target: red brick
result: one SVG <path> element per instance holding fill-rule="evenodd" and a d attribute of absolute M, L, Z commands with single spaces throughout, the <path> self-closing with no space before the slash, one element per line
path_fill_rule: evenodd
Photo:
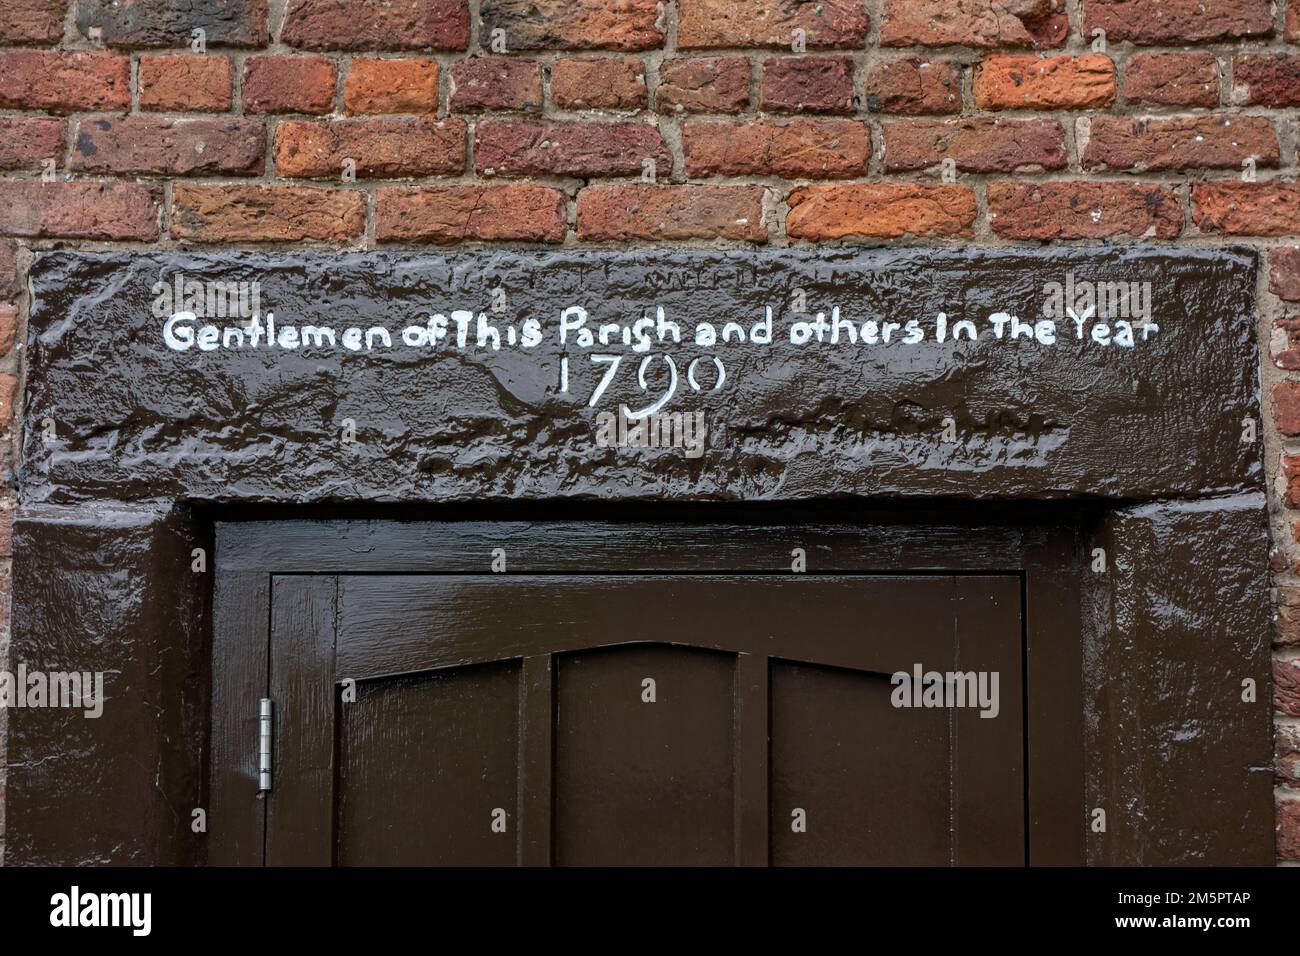
<path fill-rule="evenodd" d="M 866 83 L 867 108 L 873 112 L 919 115 L 924 114 L 945 114 L 961 112 L 962 104 L 960 66 L 949 62 L 924 60 L 916 56 L 872 65 Z"/>
<path fill-rule="evenodd" d="M 114 240 L 148 240 L 156 237 L 161 187 L 122 182 L 70 181 L 0 180 L 0 234 L 36 238 L 76 238 Z"/>
<path fill-rule="evenodd" d="M 0 116 L 0 169 L 41 171 L 43 160 L 53 160 L 57 168 L 63 165 L 63 148 L 65 136 L 65 124 L 63 120 L 51 117 L 29 116 Z"/>
<path fill-rule="evenodd" d="M 1279 432 L 1287 436 L 1300 435 L 1300 382 L 1288 381 L 1279 382 L 1273 389 L 1273 402 L 1274 422 Z"/>
<path fill-rule="evenodd" d="M 921 119 L 883 123 L 884 142 L 884 168 L 888 172 L 924 169 L 939 165 L 945 159 L 952 159 L 959 170 L 973 172 L 1007 172 L 1030 169 L 1059 169 L 1065 167 L 1067 160 L 1065 132 L 1057 120 L 972 117 L 963 119 L 943 120 Z"/>
<path fill-rule="evenodd" d="M 1300 4 L 1287 0 L 1284 29 L 1285 39 L 1290 42 L 1300 41 Z"/>
<path fill-rule="evenodd" d="M 439 106 L 439 64 L 433 59 L 375 59 L 355 58 L 352 63 L 343 88 L 343 102 L 346 113 L 355 114 L 394 113 L 436 113 Z"/>
<path fill-rule="evenodd" d="M 629 52 L 660 48 L 665 40 L 659 24 L 658 0 L 513 0 L 481 0 L 482 31 L 479 42 L 489 50 L 494 30 L 504 31 L 507 51 L 534 50 L 576 50 L 609 49 Z"/>
<path fill-rule="evenodd" d="M 551 68 L 551 94 L 553 104 L 559 108 L 572 110 L 599 109 L 631 111 L 643 108 L 647 101 L 644 63 L 637 57 L 600 57 L 596 58 L 563 58 L 556 61 Z"/>
<path fill-rule="evenodd" d="M 268 17 L 267 0 L 202 0 L 78 0 L 76 7 L 76 26 L 81 36 L 89 38 L 97 30 L 100 40 L 107 45 L 133 48 L 156 47 L 179 47 L 189 44 L 193 29 L 203 29 L 208 46 L 262 47 L 268 42 Z"/>
<path fill-rule="evenodd" d="M 228 57 L 210 55 L 147 55 L 140 58 L 139 64 L 140 108 L 144 110 L 171 111 L 225 111 L 231 109 L 233 72 L 232 63 Z"/>
<path fill-rule="evenodd" d="M 789 178 L 852 178 L 865 175 L 871 154 L 870 130 L 866 123 L 847 119 L 793 119 L 784 121 L 717 122 L 693 121 L 684 124 L 682 132 L 688 173 L 691 177 L 765 175 Z"/>
<path fill-rule="evenodd" d="M 1293 183 L 1275 181 L 1243 182 L 1232 179 L 1193 184 L 1192 188 L 1193 220 L 1203 232 L 1236 235 L 1282 236 L 1300 234 L 1300 187 Z"/>
<path fill-rule="evenodd" d="M 1276 846 L 1278 859 L 1289 862 L 1300 861 L 1300 800 L 1278 802 L 1276 806 Z"/>
<path fill-rule="evenodd" d="M 464 171 L 466 159 L 466 123 L 460 118 L 403 117 L 376 119 L 345 119 L 322 122 L 295 120 L 281 122 L 276 131 L 276 170 L 280 176 L 302 178 L 340 177 L 347 159 L 354 159 L 357 178 L 390 178 L 460 173 Z"/>
<path fill-rule="evenodd" d="M 453 243 L 470 240 L 562 243 L 567 231 L 567 198 L 561 190 L 536 184 L 503 184 L 499 185 L 460 185 L 381 188 L 378 192 L 376 211 L 376 236 L 382 242 L 420 242 Z"/>
<path fill-rule="evenodd" d="M 366 201 L 363 193 L 353 190 L 281 185 L 223 184 L 203 184 L 179 182 L 173 186 L 171 225 L 172 237 L 183 240 L 205 242 L 318 241 L 341 242 L 361 236 L 365 227 Z"/>
<path fill-rule="evenodd" d="M 303 113 L 320 115 L 331 112 L 337 83 L 337 68 L 333 60 L 323 56 L 290 56 L 268 55 L 251 57 L 245 63 L 243 86 L 243 109 L 249 113 Z"/>
<path fill-rule="evenodd" d="M 506 110 L 536 113 L 541 111 L 543 100 L 543 88 L 540 68 L 536 61 L 506 57 L 483 57 L 457 61 L 451 66 L 450 107 L 455 112 L 476 112 Z"/>
<path fill-rule="evenodd" d="M 725 239 L 762 243 L 768 239 L 762 211 L 763 186 L 617 184 L 584 188 L 579 194 L 577 206 L 578 238 L 589 241 L 678 241 L 698 239 Z"/>
<path fill-rule="evenodd" d="M 7 45 L 30 44 L 43 44 L 52 45 L 58 42 L 63 34 L 63 22 L 68 0 L 7 0 L 0 22 L 0 44 Z"/>
<path fill-rule="evenodd" d="M 1300 783 L 1300 728 L 1281 725 L 1276 727 L 1275 744 L 1275 762 L 1277 783 L 1294 787 Z M 1294 592 L 1296 589 L 1284 589 Z"/>
<path fill-rule="evenodd" d="M 555 175 L 584 177 L 640 175 L 646 159 L 654 159 L 656 175 L 667 177 L 672 171 L 672 157 L 660 133 L 655 127 L 639 123 L 546 122 L 484 119 L 476 127 L 475 168 L 480 175 L 501 176 Z"/>
<path fill-rule="evenodd" d="M 1275 710 L 1293 717 L 1300 717 L 1300 660 L 1284 660 L 1275 658 L 1273 661 L 1274 705 Z"/>
<path fill-rule="evenodd" d="M 177 119 L 142 116 L 80 120 L 73 130 L 72 169 L 81 172 L 180 175 L 200 174 L 257 175 L 263 171 L 267 132 L 259 122 L 243 118 L 215 119 Z"/>
<path fill-rule="evenodd" d="M 20 290 L 20 285 L 17 274 L 17 243 L 11 240 L 0 239 L 0 297 L 8 298 L 17 296 Z"/>
<path fill-rule="evenodd" d="M 1091 37 L 1096 29 L 1104 30 L 1110 42 L 1127 41 L 1151 45 L 1175 45 L 1271 36 L 1273 32 L 1272 0 L 1088 0 L 1083 6 L 1085 35 Z"/>
<path fill-rule="evenodd" d="M 1270 357 L 1279 368 L 1293 371 L 1300 370 L 1300 317 L 1284 317 L 1275 319 L 1270 339 Z M 1290 507 L 1300 507 L 1300 499 L 1296 503 Z M 1284 464 L 1291 459 L 1284 455 Z"/>
<path fill-rule="evenodd" d="M 1050 183 L 991 183 L 988 188 L 989 222 L 994 233 L 1003 238 L 1025 240 L 1066 240 L 1106 238 L 1121 236 L 1169 239 L 1177 237 L 1182 229 L 1183 217 L 1178 197 L 1171 189 L 1155 184 L 1119 182 L 1054 182 Z"/>
<path fill-rule="evenodd" d="M 1222 168 L 1239 169 L 1246 157 L 1254 157 L 1259 167 L 1277 166 L 1280 156 L 1278 138 L 1272 122 L 1266 117 L 1235 114 L 1230 116 L 1147 118 L 1100 116 L 1092 118 L 1082 159 L 1084 168 L 1147 171 L 1198 168 Z"/>
<path fill-rule="evenodd" d="M 761 109 L 772 111 L 810 113 L 851 113 L 854 108 L 854 60 L 847 56 L 824 56 L 820 57 L 773 57 L 764 60 L 761 67 Z"/>
<path fill-rule="evenodd" d="M 11 304 L 0 304 L 0 356 L 6 355 L 12 350 L 16 338 L 17 322 L 17 308 Z M 0 557 L 6 556 L 0 553 Z"/>
<path fill-rule="evenodd" d="M 1039 46 L 1052 47 L 1063 45 L 1068 31 L 1068 18 L 1062 5 L 1049 0 L 885 0 L 884 17 L 880 41 L 882 46 L 939 46 L 958 45 L 982 48 Z"/>
<path fill-rule="evenodd" d="M 1268 254 L 1268 260 L 1270 271 L 1270 289 L 1278 297 L 1288 301 L 1300 301 L 1300 247 L 1291 246 L 1271 249 Z"/>
<path fill-rule="evenodd" d="M 0 430 L 7 432 L 12 428 L 18 393 L 18 381 L 15 375 L 5 373 L 0 375 Z M 8 449 L 4 454 L 8 457 Z"/>
<path fill-rule="evenodd" d="M 1132 56 L 1126 64 L 1123 90 L 1125 99 L 1131 103 L 1174 106 L 1213 107 L 1219 103 L 1219 70 L 1217 60 L 1212 54 L 1203 52 L 1144 54 Z"/>
<path fill-rule="evenodd" d="M 1284 505 L 1289 508 L 1295 508 L 1300 507 L 1300 457 L 1283 453 L 1280 459 L 1279 483 L 1282 487 Z M 1296 599 L 1291 606 L 1300 606 L 1300 589 L 1286 589 L 1288 594 Z M 1279 597 L 1283 597 L 1283 591 L 1278 591 Z"/>
<path fill-rule="evenodd" d="M 126 56 L 107 52 L 0 50 L 0 108 L 34 109 L 56 112 L 111 110 L 126 110 L 130 104 L 130 61 Z"/>
<path fill-rule="evenodd" d="M 664 60 L 659 69 L 659 83 L 655 91 L 656 107 L 660 113 L 738 113 L 749 104 L 750 67 L 746 58 L 735 56 L 672 58 Z"/>
<path fill-rule="evenodd" d="M 869 30 L 870 19 L 861 0 L 785 0 L 779 3 L 768 0 L 677 0 L 678 16 L 678 45 L 681 49 L 735 47 L 791 47 L 795 29 L 804 29 L 807 48 L 864 48 Z"/>
<path fill-rule="evenodd" d="M 1233 66 L 1233 104 L 1271 107 L 1290 107 L 1300 105 L 1300 55 L 1289 55 L 1275 53 L 1234 57 Z"/>
<path fill-rule="evenodd" d="M 312 50 L 384 51 L 433 49 L 442 51 L 463 50 L 468 47 L 470 32 L 468 0 L 290 0 L 282 31 L 282 40 L 287 46 Z"/>
<path fill-rule="evenodd" d="M 977 211 L 974 191 L 962 185 L 930 185 L 913 183 L 847 184 L 816 184 L 794 190 L 787 200 L 790 207 L 786 227 L 789 238 L 821 241 L 850 237 L 877 238 L 970 236 Z"/>
<path fill-rule="evenodd" d="M 1099 54 L 1044 56 L 1027 55 L 991 55 L 979 65 L 974 75 L 973 92 L 975 106 L 980 109 L 1070 109 L 1103 108 L 1112 104 L 1116 96 L 1116 72 L 1111 58 Z"/>

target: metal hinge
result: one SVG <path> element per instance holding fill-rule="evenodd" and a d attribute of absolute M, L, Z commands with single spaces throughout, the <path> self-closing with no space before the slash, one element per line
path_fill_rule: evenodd
<path fill-rule="evenodd" d="M 272 752 L 273 730 L 273 701 L 269 698 L 262 698 L 260 702 L 259 715 L 258 752 L 259 770 L 259 792 L 266 792 L 272 790 Z"/>

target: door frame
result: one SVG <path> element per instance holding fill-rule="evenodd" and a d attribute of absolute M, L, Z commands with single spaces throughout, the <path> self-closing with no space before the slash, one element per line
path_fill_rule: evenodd
<path fill-rule="evenodd" d="M 307 574 L 490 574 L 494 548 L 505 548 L 508 574 L 661 573 L 791 575 L 791 550 L 802 546 L 807 556 L 807 574 L 1011 574 L 1020 576 L 1025 736 L 1026 862 L 1030 865 L 1083 865 L 1086 857 L 1083 660 L 1084 622 L 1081 610 L 1081 575 L 1085 572 L 1079 528 L 1069 522 L 985 524 L 894 514 L 863 522 L 738 523 L 734 518 L 714 522 L 582 521 L 333 519 L 217 521 L 212 665 L 209 864 L 262 865 L 267 802 L 257 788 L 256 740 L 258 704 L 268 683 L 272 576 Z"/>

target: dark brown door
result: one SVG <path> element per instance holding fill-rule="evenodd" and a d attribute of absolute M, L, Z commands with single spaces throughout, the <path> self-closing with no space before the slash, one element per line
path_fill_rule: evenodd
<path fill-rule="evenodd" d="M 706 864 L 1024 864 L 1026 856 L 1020 578 L 1013 576 L 746 576 L 285 575 L 272 577 L 269 695 L 276 701 L 276 780 L 266 802 L 265 862 L 272 864 Z M 923 671 L 998 674 L 997 715 L 982 716 L 980 707 L 895 707 L 893 673 Z"/>

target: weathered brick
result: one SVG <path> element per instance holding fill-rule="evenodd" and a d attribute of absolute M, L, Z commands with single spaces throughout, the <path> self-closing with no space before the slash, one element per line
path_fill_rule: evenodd
<path fill-rule="evenodd" d="M 1054 47 L 1063 45 L 1068 31 L 1068 17 L 1062 5 L 1049 0 L 886 0 L 880 41 L 882 46 L 936 46 L 959 45 L 982 48 L 1005 47 Z"/>
<path fill-rule="evenodd" d="M 1283 453 L 1280 459 L 1279 484 L 1283 493 L 1283 502 L 1286 507 L 1291 508 L 1300 507 L 1300 456 L 1290 455 Z M 1293 606 L 1300 607 L 1300 589 L 1281 589 L 1277 592 L 1280 600 L 1287 596 L 1286 592 L 1297 600 L 1292 602 Z"/>
<path fill-rule="evenodd" d="M 346 112 L 353 114 L 394 113 L 436 113 L 439 105 L 439 64 L 433 59 L 404 58 L 400 59 L 375 59 L 355 58 L 352 63 L 343 88 L 343 103 Z"/>
<path fill-rule="evenodd" d="M 62 166 L 63 148 L 65 136 L 65 124 L 63 120 L 51 117 L 29 116 L 0 116 L 0 169 L 40 171 L 45 160 L 53 160 L 56 167 Z"/>
<path fill-rule="evenodd" d="M 1109 42 L 1126 41 L 1150 45 L 1175 45 L 1271 36 L 1273 32 L 1272 0 L 1089 0 L 1083 6 L 1085 36 L 1092 36 L 1095 29 L 1104 30 Z"/>
<path fill-rule="evenodd" d="M 1288 0 L 1286 7 L 1284 30 L 1285 39 L 1289 42 L 1295 42 L 1300 41 L 1300 4 Z"/>
<path fill-rule="evenodd" d="M 1275 757 L 1276 779 L 1279 785 L 1295 786 L 1300 783 L 1300 728 L 1280 724 L 1276 727 L 1275 746 Z M 1295 593 L 1297 589 L 1282 589 Z M 1300 602 L 1300 595 L 1295 599 Z"/>
<path fill-rule="evenodd" d="M 941 164 L 946 159 L 953 159 L 958 170 L 984 173 L 1036 169 L 1061 169 L 1067 162 L 1065 131 L 1057 120 L 1041 119 L 1009 119 L 998 117 L 973 117 L 964 119 L 942 120 L 920 119 L 883 123 L 884 144 L 884 169 L 889 172 L 924 169 Z"/>
<path fill-rule="evenodd" d="M 510 0 L 481 0 L 482 30 L 480 40 L 485 49 L 491 49 L 493 31 L 503 30 L 507 50 L 572 50 L 611 49 L 631 52 L 658 48 L 664 44 L 664 33 L 660 26 L 657 0 Z"/>
<path fill-rule="evenodd" d="M 83 172 L 184 175 L 197 174 L 256 175 L 263 171 L 267 132 L 259 122 L 243 118 L 203 119 L 177 119 L 140 116 L 79 120 L 72 133 L 72 169 Z"/>
<path fill-rule="evenodd" d="M 483 57 L 461 60 L 451 65 L 450 108 L 458 112 L 474 112 L 507 110 L 535 113 L 541 111 L 543 100 L 543 88 L 540 68 L 537 61 L 507 57 Z"/>
<path fill-rule="evenodd" d="M 1259 167 L 1277 166 L 1280 156 L 1277 133 L 1269 117 L 1232 115 L 1224 116 L 1149 118 L 1098 116 L 1091 119 L 1083 152 L 1083 166 L 1088 169 L 1114 169 L 1143 171 L 1197 168 L 1240 168 L 1246 157 L 1253 157 Z"/>
<path fill-rule="evenodd" d="M 158 230 L 158 209 L 162 194 L 161 187 L 131 183 L 90 181 L 51 181 L 9 179 L 0 181 L 0 234 L 33 238 L 77 238 L 111 240 L 148 240 L 156 237 Z"/>
<path fill-rule="evenodd" d="M 470 31 L 468 0 L 290 0 L 282 31 L 282 42 L 298 49 L 370 51 L 433 49 L 443 51 L 465 50 L 468 46 Z"/>
<path fill-rule="evenodd" d="M 1070 109 L 1103 108 L 1113 103 L 1117 93 L 1115 67 L 1109 57 L 1099 54 L 1044 56 L 1024 55 L 996 55 L 985 58 L 974 74 L 973 91 L 975 107 L 982 109 Z"/>
<path fill-rule="evenodd" d="M 4 50 L 0 52 L 0 108 L 31 109 L 60 112 L 111 110 L 126 110 L 130 104 L 130 62 L 127 56 L 107 52 Z"/>
<path fill-rule="evenodd" d="M 787 234 L 792 238 L 822 241 L 851 237 L 876 238 L 969 236 L 977 213 L 976 199 L 973 190 L 961 185 L 932 185 L 913 183 L 884 183 L 876 184 L 845 183 L 841 184 L 816 184 L 794 190 L 788 198 Z"/>
<path fill-rule="evenodd" d="M 1300 105 L 1300 55 L 1268 54 L 1238 56 L 1233 59 L 1233 104 L 1271 107 L 1290 107 Z"/>
<path fill-rule="evenodd" d="M 1270 282 L 1270 290 L 1279 297 L 1287 301 L 1300 301 L 1300 246 L 1270 248 L 1268 255 Z"/>
<path fill-rule="evenodd" d="M 17 309 L 12 303 L 0 303 L 0 356 L 7 355 L 12 349 L 15 343 L 17 326 Z M 3 519 L 3 509 L 0 509 L 0 523 Z M 0 541 L 3 537 L 3 532 L 0 530 Z M 6 556 L 0 552 L 0 557 Z"/>
<path fill-rule="evenodd" d="M 68 0 L 7 0 L 0 21 L 0 45 L 32 44 L 56 44 L 63 36 L 63 22 Z"/>
<path fill-rule="evenodd" d="M 1270 357 L 1279 368 L 1293 371 L 1300 370 L 1300 317 L 1283 317 L 1275 319 L 1270 338 Z M 1291 507 L 1300 507 L 1300 503 L 1287 505 Z M 1284 463 L 1290 460 L 1289 456 L 1284 456 Z"/>
<path fill-rule="evenodd" d="M 535 184 L 476 185 L 385 187 L 378 191 L 376 210 L 376 236 L 382 242 L 419 242 L 452 243 L 469 240 L 502 241 L 562 242 L 567 230 L 565 194 L 559 189 Z"/>
<path fill-rule="evenodd" d="M 1126 63 L 1123 92 L 1127 102 L 1157 105 L 1201 107 L 1213 107 L 1219 103 L 1219 70 L 1217 60 L 1212 54 L 1204 52 L 1144 54 L 1132 56 Z"/>
<path fill-rule="evenodd" d="M 617 184 L 588 187 L 579 192 L 577 207 L 578 238 L 590 241 L 675 241 L 716 238 L 760 243 L 767 241 L 767 229 L 762 216 L 763 186 Z"/>
<path fill-rule="evenodd" d="M 251 57 L 245 61 L 243 84 L 243 109 L 249 113 L 287 113 L 326 114 L 332 110 L 337 81 L 337 68 L 333 60 L 323 56 L 291 56 L 267 55 Z"/>
<path fill-rule="evenodd" d="M 1300 382 L 1287 380 L 1277 384 L 1272 391 L 1274 422 L 1279 432 L 1287 436 L 1300 435 Z"/>
<path fill-rule="evenodd" d="M 9 432 L 13 426 L 18 394 L 18 381 L 15 375 L 4 373 L 0 375 L 0 431 Z M 9 453 L 6 448 L 5 454 L 6 458 Z"/>
<path fill-rule="evenodd" d="M 672 157 L 660 133 L 655 127 L 641 123 L 539 122 L 485 119 L 476 124 L 475 167 L 478 174 L 502 176 L 555 175 L 590 177 L 640 175 L 645 160 L 653 159 L 657 176 L 669 176 L 673 167 Z"/>
<path fill-rule="evenodd" d="M 991 229 L 1002 238 L 1025 240 L 1066 240 L 1106 238 L 1120 236 L 1172 239 L 1178 236 L 1183 227 L 1183 217 L 1178 197 L 1171 189 L 1156 184 L 1117 182 L 1003 183 L 991 183 L 988 188 L 988 203 Z"/>
<path fill-rule="evenodd" d="M 1290 862 L 1300 861 L 1300 800 L 1291 800 L 1276 804 L 1276 847 L 1278 860 Z"/>
<path fill-rule="evenodd" d="M 1283 236 L 1300 234 L 1300 187 L 1293 183 L 1277 181 L 1242 182 L 1235 179 L 1193 184 L 1192 188 L 1193 220 L 1203 232 L 1236 235 Z"/>
<path fill-rule="evenodd" d="M 136 48 L 151 47 L 179 47 L 189 45 L 192 29 L 203 29 L 207 46 L 261 47 L 268 42 L 267 15 L 267 0 L 128 0 L 78 0 L 75 25 L 83 37 L 93 38 L 92 31 L 97 31 L 106 45 Z"/>
<path fill-rule="evenodd" d="M 656 108 L 661 113 L 738 113 L 749 104 L 750 67 L 747 60 L 737 56 L 672 58 L 664 60 L 659 69 L 659 84 L 655 91 Z"/>
<path fill-rule="evenodd" d="M 733 47 L 790 47 L 797 29 L 805 32 L 807 48 L 864 48 L 871 20 L 861 0 L 785 0 L 779 3 L 768 0 L 678 0 L 678 46 L 683 49 Z"/>
<path fill-rule="evenodd" d="M 594 58 L 560 58 L 551 67 L 551 94 L 554 105 L 562 109 L 579 110 L 589 109 L 638 110 L 646 105 L 647 97 L 644 62 L 637 57 L 598 57 Z"/>
<path fill-rule="evenodd" d="M 144 55 L 139 60 L 139 105 L 142 110 L 170 111 L 225 111 L 231 109 L 232 97 L 233 67 L 229 57 L 210 55 Z"/>
<path fill-rule="evenodd" d="M 764 60 L 761 67 L 761 105 L 764 110 L 775 111 L 817 113 L 848 113 L 854 110 L 854 61 L 849 56 L 823 56 L 819 57 L 772 57 Z"/>
<path fill-rule="evenodd" d="M 685 123 L 682 130 L 688 174 L 694 177 L 716 176 L 772 175 L 787 178 L 851 178 L 865 175 L 871 154 L 870 130 L 866 123 L 847 119 L 794 119 L 785 121 L 724 122 L 696 121 Z"/>
<path fill-rule="evenodd" d="M 460 118 L 403 117 L 376 119 L 345 119 L 322 122 L 295 120 L 281 122 L 276 131 L 276 170 L 280 176 L 302 178 L 339 177 L 348 159 L 354 160 L 358 178 L 392 178 L 460 173 L 464 171 L 466 160 L 466 123 Z"/>
<path fill-rule="evenodd" d="M 19 293 L 20 287 L 17 274 L 17 243 L 11 240 L 0 239 L 0 297 L 7 298 L 15 297 Z"/>
<path fill-rule="evenodd" d="M 287 185 L 205 184 L 178 182 L 172 188 L 171 236 L 178 239 L 203 242 L 319 241 L 340 242 L 359 237 L 365 230 L 366 198 L 360 191 Z"/>
<path fill-rule="evenodd" d="M 1293 717 L 1300 717 L 1300 660 L 1290 660 L 1273 658 L 1274 697 L 1273 701 L 1275 710 Z"/>
<path fill-rule="evenodd" d="M 924 60 L 917 56 L 873 64 L 866 81 L 867 108 L 873 112 L 919 115 L 956 113 L 961 111 L 962 105 L 960 66 L 949 62 Z"/>

